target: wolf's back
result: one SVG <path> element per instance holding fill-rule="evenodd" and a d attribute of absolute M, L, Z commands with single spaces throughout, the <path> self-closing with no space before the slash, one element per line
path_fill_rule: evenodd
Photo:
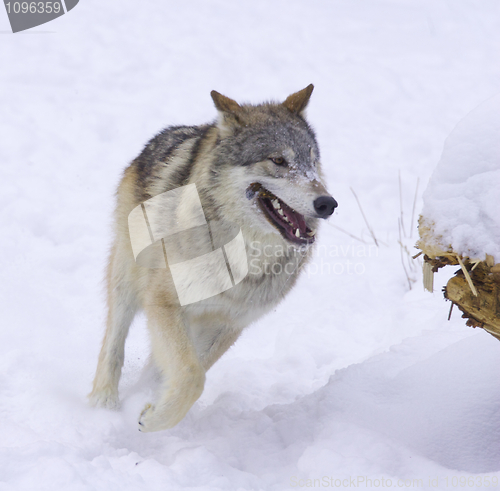
<path fill-rule="evenodd" d="M 190 178 L 192 170 L 197 158 L 204 138 L 213 125 L 206 125 L 197 126 L 179 126 L 169 127 L 163 130 L 149 141 L 139 156 L 134 160 L 126 171 L 134 175 L 134 193 L 135 199 L 138 203 L 146 200 L 158 194 L 187 184 Z"/>

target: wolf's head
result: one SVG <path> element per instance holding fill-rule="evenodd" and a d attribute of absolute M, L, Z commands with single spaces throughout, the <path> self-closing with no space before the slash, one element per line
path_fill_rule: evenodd
<path fill-rule="evenodd" d="M 266 103 L 259 105 L 241 105 L 215 91 L 211 94 L 219 114 L 218 122 L 219 138 L 212 176 L 223 196 L 229 214 L 244 226 L 259 227 L 264 232 L 279 232 L 287 242 L 301 246 L 314 242 L 318 218 L 328 218 L 337 206 L 337 202 L 327 192 L 322 181 L 318 147 L 314 133 L 305 119 L 305 110 L 313 89 L 313 84 L 291 95 L 282 103 Z"/>

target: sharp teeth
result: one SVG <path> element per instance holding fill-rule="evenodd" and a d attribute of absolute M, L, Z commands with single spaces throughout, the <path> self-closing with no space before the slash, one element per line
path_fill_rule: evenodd
<path fill-rule="evenodd" d="M 284 213 L 282 209 L 280 208 L 279 207 L 278 212 L 279 214 L 283 216 L 284 216 Z"/>
<path fill-rule="evenodd" d="M 276 209 L 280 209 L 280 204 L 278 200 L 277 199 L 273 199 L 275 200 L 272 200 L 273 207 Z"/>
<path fill-rule="evenodd" d="M 310 231 L 312 232 L 308 232 L 307 234 L 312 237 L 313 235 L 314 237 L 315 233 L 314 231 Z"/>
<path fill-rule="evenodd" d="M 300 236 L 300 234 L 299 229 L 296 229 L 295 234 L 295 236 L 299 238 Z"/>

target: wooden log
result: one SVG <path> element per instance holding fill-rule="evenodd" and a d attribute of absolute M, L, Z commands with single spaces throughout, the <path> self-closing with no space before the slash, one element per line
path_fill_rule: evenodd
<path fill-rule="evenodd" d="M 436 237 L 432 226 L 420 215 L 419 222 L 419 229 L 420 239 L 415 246 L 424 252 L 424 287 L 432 292 L 432 274 L 442 267 L 453 266 L 460 266 L 460 268 L 448 282 L 444 290 L 444 296 L 460 309 L 463 318 L 467 319 L 466 325 L 482 328 L 500 340 L 500 263 L 495 264 L 494 259 L 491 255 L 485 255 L 484 260 L 463 257 L 455 252 L 451 246 L 442 246 L 442 237 Z"/>
<path fill-rule="evenodd" d="M 454 277 L 449 280 L 444 290 L 444 296 L 455 304 L 463 313 L 462 317 L 467 319 L 466 325 L 474 327 L 481 327 L 500 340 L 500 272 L 496 272 L 499 268 L 492 267 L 488 266 L 486 262 L 481 262 L 469 272 L 470 277 L 477 291 L 477 297 L 473 294 L 462 270 L 458 270 Z"/>

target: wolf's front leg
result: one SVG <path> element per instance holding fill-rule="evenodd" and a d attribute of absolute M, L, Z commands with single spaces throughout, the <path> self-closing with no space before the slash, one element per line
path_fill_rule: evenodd
<path fill-rule="evenodd" d="M 162 375 L 163 381 L 155 404 L 147 404 L 139 419 L 139 430 L 143 432 L 157 431 L 171 428 L 181 421 L 194 403 L 200 396 L 203 391 L 205 379 L 205 371 L 199 360 L 194 347 L 185 327 L 180 308 L 174 306 L 170 307 L 154 305 L 146 309 L 151 340 L 153 358 Z"/>

